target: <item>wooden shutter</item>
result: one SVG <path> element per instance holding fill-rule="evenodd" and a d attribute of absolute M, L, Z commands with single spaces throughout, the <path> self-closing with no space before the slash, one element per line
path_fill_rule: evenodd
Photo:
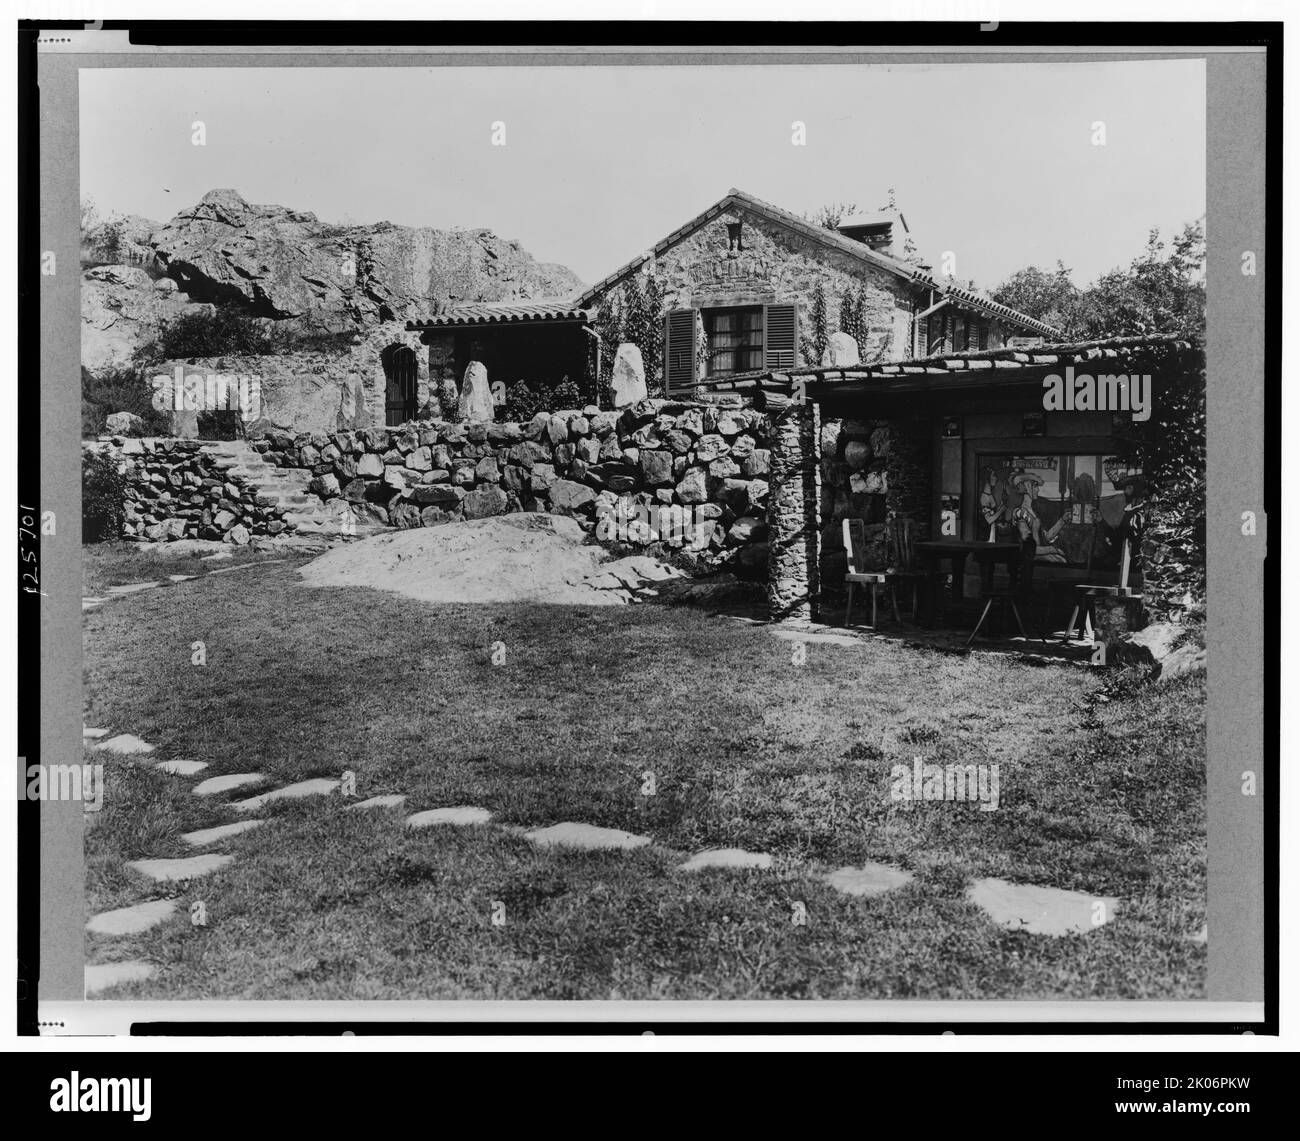
<path fill-rule="evenodd" d="M 772 304 L 764 306 L 764 368 L 770 371 L 793 368 L 797 365 L 798 323 L 797 305 L 793 304 Z"/>
<path fill-rule="evenodd" d="M 697 382 L 696 363 L 696 333 L 695 310 L 688 308 L 671 310 L 665 317 L 665 346 L 664 353 L 665 393 L 692 392 Z"/>

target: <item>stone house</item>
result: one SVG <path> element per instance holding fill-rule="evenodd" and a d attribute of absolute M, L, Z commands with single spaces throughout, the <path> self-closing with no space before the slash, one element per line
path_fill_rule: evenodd
<path fill-rule="evenodd" d="M 409 326 L 429 348 L 430 378 L 454 384 L 472 359 L 485 363 L 492 381 L 538 380 L 549 386 L 565 376 L 575 380 L 594 365 L 596 353 L 612 353 L 617 346 L 601 344 L 594 321 L 601 306 L 615 300 L 624 283 L 636 274 L 655 275 L 664 293 L 664 382 L 667 395 L 682 395 L 726 377 L 821 364 L 812 358 L 813 298 L 820 285 L 828 308 L 828 333 L 838 332 L 840 302 L 846 293 L 858 299 L 861 320 L 853 348 L 831 347 L 841 364 L 845 350 L 868 362 L 900 360 L 939 352 L 997 350 L 1013 336 L 1054 337 L 1050 326 L 932 276 L 922 263 L 904 258 L 905 219 L 897 212 L 847 219 L 836 233 L 735 188 L 722 199 L 575 298 L 557 303 L 463 305 Z"/>

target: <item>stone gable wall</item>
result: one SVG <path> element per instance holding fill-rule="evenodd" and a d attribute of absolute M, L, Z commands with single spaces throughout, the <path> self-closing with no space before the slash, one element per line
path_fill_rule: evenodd
<path fill-rule="evenodd" d="M 839 302 L 845 290 L 866 286 L 866 322 L 873 331 L 866 362 L 910 358 L 910 290 L 906 281 L 739 208 L 719 215 L 656 259 L 653 270 L 665 291 L 665 309 L 722 307 L 798 301 L 800 334 L 810 333 L 812 295 L 819 281 L 827 299 L 828 334 L 839 330 Z M 743 250 L 729 251 L 728 223 L 741 222 Z M 704 377 L 703 356 L 697 362 Z M 610 292 L 621 291 L 621 283 Z"/>

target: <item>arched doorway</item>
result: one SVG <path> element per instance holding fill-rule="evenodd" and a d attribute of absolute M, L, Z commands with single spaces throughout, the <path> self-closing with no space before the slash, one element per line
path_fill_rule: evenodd
<path fill-rule="evenodd" d="M 386 380 L 385 421 L 388 426 L 400 425 L 415 418 L 417 410 L 417 357 L 415 351 L 405 345 L 393 344 L 381 351 L 381 360 Z"/>

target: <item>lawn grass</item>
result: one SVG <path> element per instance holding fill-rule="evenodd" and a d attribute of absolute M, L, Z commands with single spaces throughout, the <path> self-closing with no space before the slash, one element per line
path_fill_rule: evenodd
<path fill-rule="evenodd" d="M 127 858 L 183 854 L 179 832 L 230 821 L 234 815 L 138 760 L 110 760 L 101 823 L 87 835 L 89 914 L 161 894 L 206 904 L 209 926 L 193 927 L 183 915 L 136 939 L 87 938 L 88 961 L 140 957 L 161 965 L 157 979 L 115 988 L 112 997 L 209 998 L 1201 998 L 1205 947 L 1185 938 L 1204 922 L 1204 676 L 1108 695 L 1099 672 L 992 655 L 954 656 L 879 639 L 854 648 L 808 643 L 805 663 L 765 629 L 676 607 L 432 606 L 374 590 L 303 587 L 294 560 L 116 599 L 84 617 L 86 723 L 141 735 L 166 756 L 210 761 L 204 776 L 259 770 L 276 783 L 355 772 L 359 798 L 400 791 L 409 797 L 401 812 L 347 812 L 340 797 L 272 805 L 259 814 L 275 821 L 216 848 L 239 855 L 234 866 L 180 888 L 151 885 L 121 867 Z M 1117 918 L 1087 935 L 1056 939 L 1002 930 L 964 899 L 970 881 L 983 875 L 1119 897 Z M 482 805 L 503 824 L 536 827 L 567 819 L 648 834 L 656 844 L 630 853 L 541 852 L 516 834 L 494 828 L 404 830 L 404 813 L 451 804 Z M 914 759 L 1000 764 L 999 810 L 947 803 L 901 805 L 890 799 L 890 768 Z M 840 896 L 820 880 L 830 870 L 870 859 L 914 872 L 911 885 L 872 900 Z M 677 873 L 684 855 L 709 847 L 742 847 L 776 856 L 772 871 Z M 193 642 L 205 642 L 207 666 L 190 666 Z M 807 925 L 792 923 L 795 902 L 806 905 Z M 493 904 L 504 904 L 505 925 L 492 925 Z"/>

